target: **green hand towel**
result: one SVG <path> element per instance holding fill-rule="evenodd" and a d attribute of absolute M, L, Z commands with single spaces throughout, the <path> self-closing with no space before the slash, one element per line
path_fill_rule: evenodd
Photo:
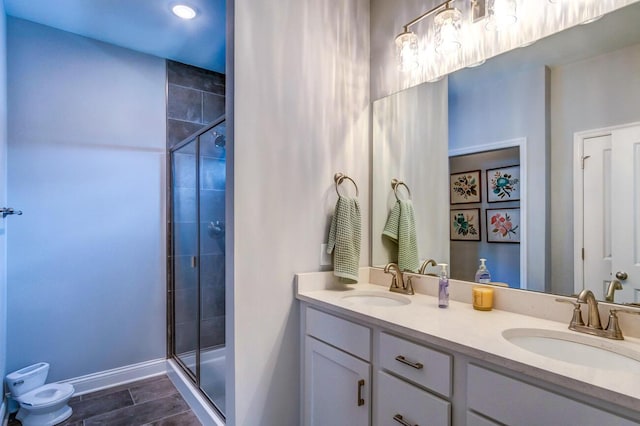
<path fill-rule="evenodd" d="M 389 215 L 383 231 L 383 235 L 389 238 L 398 245 L 398 266 L 403 272 L 404 270 L 415 272 L 419 269 L 419 261 L 414 209 L 410 200 L 398 200 Z"/>
<path fill-rule="evenodd" d="M 361 237 L 361 216 L 359 203 L 357 199 L 347 197 L 339 196 L 336 206 L 330 229 L 327 250 L 330 255 L 333 251 L 334 271 L 334 275 L 340 278 L 347 283 L 358 283 Z"/>

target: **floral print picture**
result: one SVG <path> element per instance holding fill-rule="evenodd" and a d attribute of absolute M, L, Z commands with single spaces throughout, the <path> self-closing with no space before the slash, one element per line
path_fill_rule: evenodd
<path fill-rule="evenodd" d="M 450 225 L 450 239 L 454 241 L 456 240 L 467 241 L 480 241 L 480 209 L 463 209 L 461 210 L 451 210 L 450 213 L 451 218 Z"/>
<path fill-rule="evenodd" d="M 503 209 L 486 209 L 487 227 L 487 242 L 520 243 L 520 208 L 507 208 Z"/>
<path fill-rule="evenodd" d="M 520 198 L 520 166 L 512 166 L 495 169 L 490 169 L 486 171 L 487 175 L 487 196 L 488 202 L 501 202 L 519 200 Z"/>
<path fill-rule="evenodd" d="M 460 173 L 450 174 L 450 192 L 451 204 L 476 203 L 481 202 L 481 188 L 480 183 L 481 171 L 479 170 Z"/>

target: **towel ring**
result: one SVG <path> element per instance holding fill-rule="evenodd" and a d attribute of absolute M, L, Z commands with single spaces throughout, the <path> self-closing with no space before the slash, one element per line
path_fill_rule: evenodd
<path fill-rule="evenodd" d="M 345 179 L 346 179 L 352 182 L 355 187 L 356 191 L 356 196 L 359 196 L 359 190 L 357 185 L 355 181 L 350 177 L 342 173 L 339 172 L 334 175 L 335 187 L 338 196 L 342 196 L 341 195 L 339 191 L 339 184 L 340 186 Z"/>
<path fill-rule="evenodd" d="M 404 182 L 399 180 L 395 178 L 393 178 L 391 182 L 391 186 L 394 192 L 397 201 L 401 201 L 398 195 L 398 187 L 402 185 L 406 188 L 408 195 L 409 199 L 411 199 L 411 193 L 409 187 Z"/>

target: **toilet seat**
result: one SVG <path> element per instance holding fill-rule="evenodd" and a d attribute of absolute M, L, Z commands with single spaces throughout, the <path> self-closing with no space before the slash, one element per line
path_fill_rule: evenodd
<path fill-rule="evenodd" d="M 74 391 L 74 387 L 70 384 L 66 383 L 62 384 L 56 383 L 51 383 L 39 387 L 16 398 L 19 403 L 28 407 L 43 408 L 54 405 L 65 399 L 70 397 Z"/>

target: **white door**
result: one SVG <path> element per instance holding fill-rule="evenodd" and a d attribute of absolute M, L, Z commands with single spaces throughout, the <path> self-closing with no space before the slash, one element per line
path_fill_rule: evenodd
<path fill-rule="evenodd" d="M 640 303 L 640 125 L 617 130 L 612 133 L 612 220 L 612 273 L 614 277 L 621 281 L 623 289 L 618 291 L 615 298 L 615 302 L 627 302 Z M 627 278 L 623 279 L 626 274 Z"/>
<path fill-rule="evenodd" d="M 369 364 L 348 354 L 321 342 L 306 335 L 305 350 L 305 405 L 304 424 L 308 426 L 365 426 L 370 425 L 371 407 L 370 395 L 371 377 Z"/>
<path fill-rule="evenodd" d="M 582 226 L 583 258 L 576 266 L 576 277 L 584 277 L 576 281 L 576 293 L 583 288 L 591 289 L 598 299 L 604 299 L 609 281 L 616 279 L 622 283 L 622 290 L 616 290 L 614 301 L 618 303 L 640 302 L 640 126 L 616 128 L 606 132 L 581 138 L 582 188 L 581 193 L 582 205 L 576 204 L 577 214 L 583 218 Z"/>

